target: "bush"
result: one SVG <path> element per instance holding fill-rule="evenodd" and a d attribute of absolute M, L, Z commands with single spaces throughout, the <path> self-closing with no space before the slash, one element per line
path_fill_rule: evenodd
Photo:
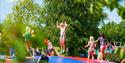
<path fill-rule="evenodd" d="M 118 63 L 121 61 L 120 56 L 119 54 L 105 54 L 105 57 L 103 57 L 107 60 Z"/>

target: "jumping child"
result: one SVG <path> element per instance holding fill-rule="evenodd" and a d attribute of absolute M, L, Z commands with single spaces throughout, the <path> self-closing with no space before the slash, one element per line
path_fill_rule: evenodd
<path fill-rule="evenodd" d="M 57 21 L 57 27 L 60 28 L 60 43 L 61 49 L 61 53 L 64 53 L 65 51 L 65 46 L 66 48 L 65 43 L 65 39 L 66 33 L 65 33 L 67 25 L 67 23 L 66 22 L 62 23 L 64 22 L 60 23 L 60 26 Z"/>

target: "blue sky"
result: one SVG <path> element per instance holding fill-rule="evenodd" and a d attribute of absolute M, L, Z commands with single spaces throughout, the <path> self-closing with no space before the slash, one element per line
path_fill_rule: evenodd
<path fill-rule="evenodd" d="M 116 21 L 114 22 L 119 23 L 123 20 L 122 19 L 117 13 L 117 9 L 115 9 L 111 11 L 109 11 L 111 10 L 106 7 L 104 7 L 104 11 L 103 12 L 107 13 L 108 17 L 107 15 L 108 18 L 103 21 L 106 23 L 111 22 L 112 21 Z"/>
<path fill-rule="evenodd" d="M 7 15 L 8 14 L 12 12 L 11 8 L 14 4 L 12 3 L 15 3 L 10 1 L 4 0 L 0 0 L 0 22 L 2 22 L 5 18 Z"/>
<path fill-rule="evenodd" d="M 0 22 L 3 22 L 7 15 L 12 12 L 12 8 L 11 10 L 12 6 L 14 6 L 15 5 L 17 0 L 0 0 Z M 106 24 L 107 23 L 111 21 L 115 21 L 117 23 L 121 22 L 121 20 L 122 20 L 120 16 L 118 16 L 117 11 L 117 9 L 115 9 L 112 11 L 111 11 L 107 8 L 105 7 L 103 8 L 105 13 L 107 13 L 108 17 L 109 18 L 104 20 Z M 42 2 L 42 0 L 35 0 L 35 2 L 41 4 Z M 125 2 L 120 2 L 121 5 L 125 5 Z"/>

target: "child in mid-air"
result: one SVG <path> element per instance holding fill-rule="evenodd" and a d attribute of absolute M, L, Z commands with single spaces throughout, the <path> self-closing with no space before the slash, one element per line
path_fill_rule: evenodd
<path fill-rule="evenodd" d="M 94 51 L 96 46 L 96 42 L 98 41 L 94 41 L 94 37 L 92 36 L 90 36 L 89 41 L 87 45 L 84 47 L 89 47 L 88 52 L 88 56 L 87 63 L 90 63 L 89 61 L 90 57 L 91 55 L 92 57 L 92 62 L 91 63 L 94 63 Z"/>
<path fill-rule="evenodd" d="M 66 37 L 66 33 L 67 23 L 65 22 L 60 23 L 60 25 L 57 21 L 57 27 L 60 28 L 60 43 L 61 49 L 61 53 L 64 53 L 66 49 L 64 48 L 66 48 L 65 41 Z"/>

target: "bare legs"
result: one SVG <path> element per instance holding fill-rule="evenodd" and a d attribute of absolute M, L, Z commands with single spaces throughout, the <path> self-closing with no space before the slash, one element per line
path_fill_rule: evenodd
<path fill-rule="evenodd" d="M 105 48 L 107 48 L 103 45 L 100 50 L 101 54 L 102 54 L 100 59 L 103 60 Z"/>
<path fill-rule="evenodd" d="M 90 60 L 90 55 L 88 55 L 87 63 L 91 63 L 89 62 Z"/>
<path fill-rule="evenodd" d="M 28 53 L 31 45 L 30 41 L 26 41 L 26 47 Z"/>
<path fill-rule="evenodd" d="M 61 52 L 64 53 L 65 51 L 65 42 L 63 38 L 62 40 L 60 40 Z"/>
<path fill-rule="evenodd" d="M 26 49 L 28 53 L 29 51 L 30 57 L 31 55 L 31 50 L 30 52 L 31 42 L 30 41 L 26 41 Z"/>
<path fill-rule="evenodd" d="M 94 54 L 92 57 L 92 63 L 94 63 Z"/>
<path fill-rule="evenodd" d="M 90 62 L 90 55 L 88 55 L 87 63 L 94 63 L 94 56 L 92 56 L 92 62 Z"/>
<path fill-rule="evenodd" d="M 63 52 L 65 52 L 65 44 L 62 45 Z"/>
<path fill-rule="evenodd" d="M 92 51 L 90 52 L 88 52 L 88 56 L 87 63 L 95 63 L 94 62 L 94 52 Z M 90 56 L 92 56 L 92 61 L 90 62 Z"/>
<path fill-rule="evenodd" d="M 100 63 L 104 62 L 103 61 L 104 53 L 106 46 L 105 45 L 101 45 L 100 48 L 100 50 L 98 58 L 100 61 Z"/>

